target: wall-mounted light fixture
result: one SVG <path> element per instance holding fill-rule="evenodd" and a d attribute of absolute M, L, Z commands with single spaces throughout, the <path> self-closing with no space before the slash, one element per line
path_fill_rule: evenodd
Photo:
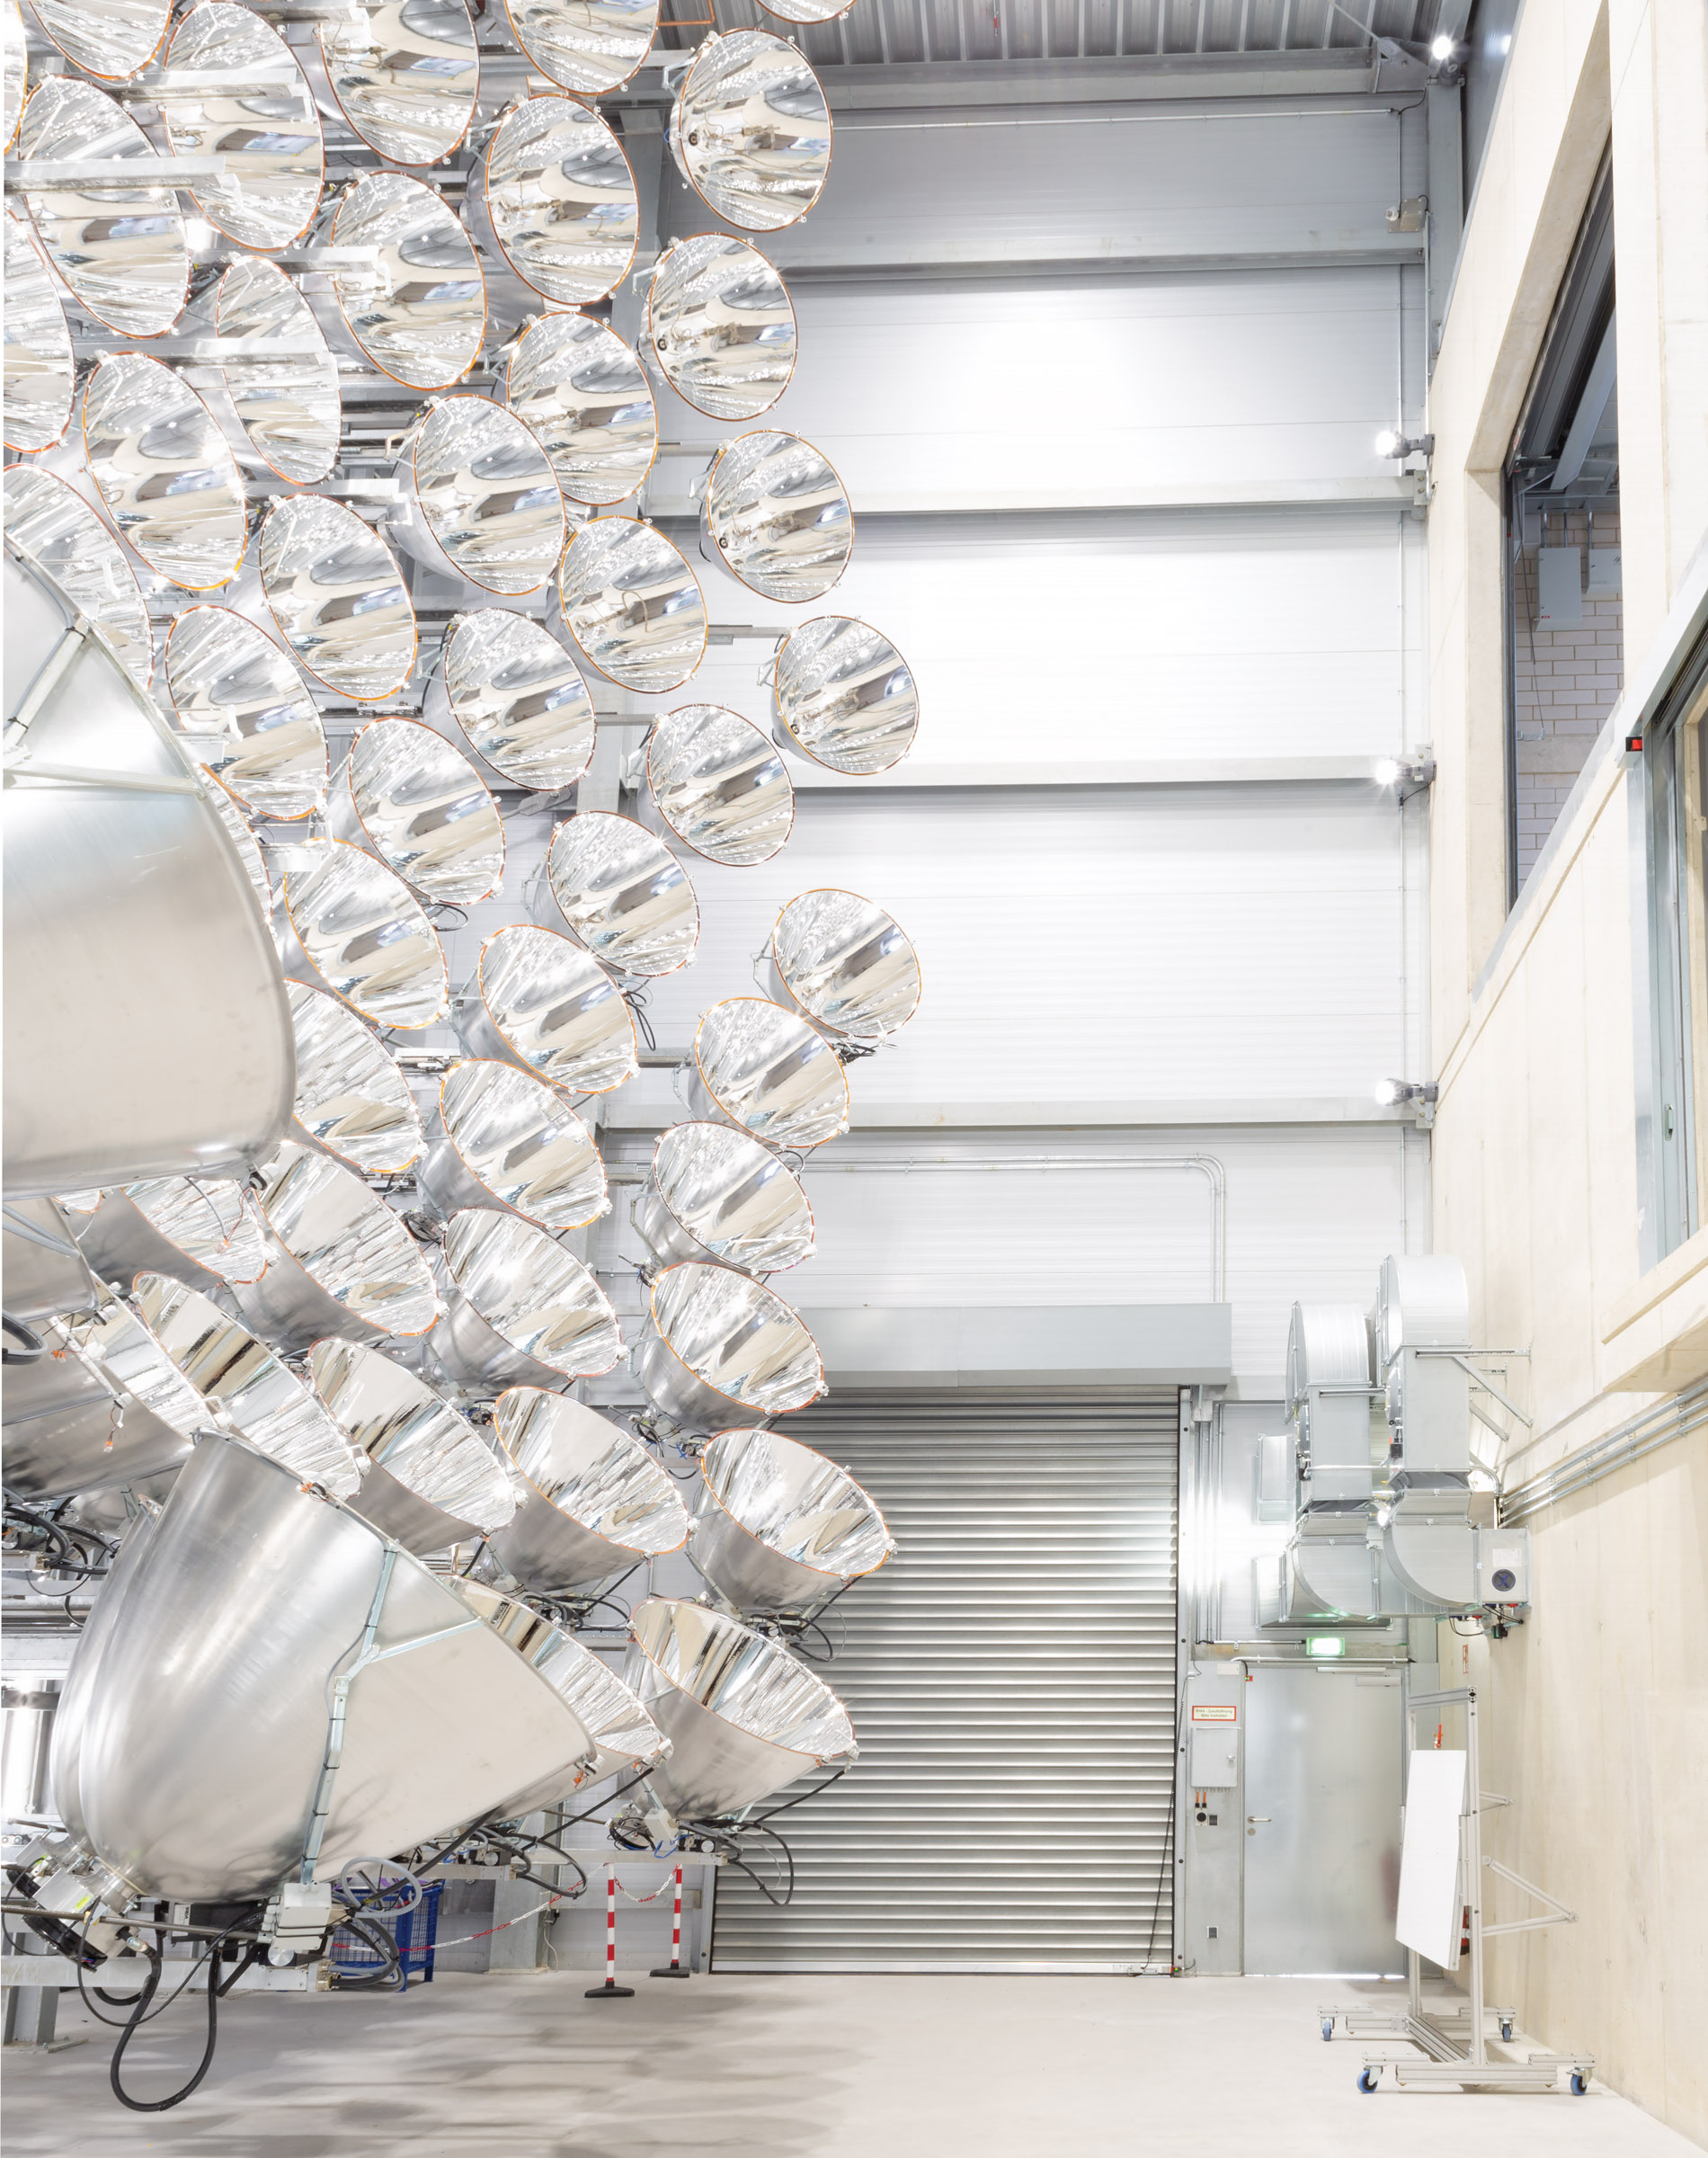
<path fill-rule="evenodd" d="M 1392 429 L 1383 429 L 1376 436 L 1373 446 L 1374 453 L 1380 459 L 1402 461 L 1414 455 L 1432 456 L 1436 440 L 1432 432 L 1411 438 Z"/>

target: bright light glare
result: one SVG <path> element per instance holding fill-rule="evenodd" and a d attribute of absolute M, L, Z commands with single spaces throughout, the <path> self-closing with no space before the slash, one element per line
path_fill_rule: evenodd
<path fill-rule="evenodd" d="M 1381 459 L 1392 459 L 1401 453 L 1401 438 L 1396 431 L 1383 428 L 1375 437 L 1374 445 L 1374 454 Z"/>
<path fill-rule="evenodd" d="M 1396 784 L 1401 776 L 1402 768 L 1398 762 L 1391 759 L 1382 759 L 1377 762 L 1374 769 L 1374 778 L 1378 785 L 1385 788 Z"/>
<path fill-rule="evenodd" d="M 1455 40 L 1450 36 L 1445 34 L 1435 37 L 1430 48 L 1432 58 L 1438 62 L 1445 62 L 1452 58 L 1456 49 Z"/>
<path fill-rule="evenodd" d="M 1395 1106 L 1404 1098 L 1405 1091 L 1403 1083 L 1389 1079 L 1378 1082 L 1374 1090 L 1374 1099 L 1378 1106 L 1386 1107 Z"/>

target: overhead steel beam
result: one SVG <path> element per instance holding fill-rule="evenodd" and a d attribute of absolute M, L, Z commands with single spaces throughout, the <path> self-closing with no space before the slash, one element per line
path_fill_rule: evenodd
<path fill-rule="evenodd" d="M 791 774 L 796 791 L 841 791 L 867 794 L 882 789 L 937 789 L 1094 787 L 1157 788 L 1335 783 L 1392 787 L 1392 768 L 1383 771 L 1383 760 L 1373 757 L 1300 756 L 1277 758 L 1214 758 L 1179 760 L 1063 760 L 1054 763 L 917 762 L 911 759 L 877 776 L 850 777 L 791 757 Z"/>
<path fill-rule="evenodd" d="M 1421 506 L 1419 477 L 1382 476 L 1368 478 L 1242 483 L 1203 483 L 1141 487 L 1127 486 L 1065 490 L 1060 486 L 993 488 L 979 496 L 858 486 L 858 507 L 860 517 L 979 517 L 1139 511 L 1168 513 L 1205 511 L 1294 510 L 1303 512 L 1357 510 L 1395 513 Z M 679 491 L 683 480 L 679 477 L 669 493 L 652 484 L 645 498 L 647 515 L 657 522 L 698 531 L 699 504 Z M 698 470 L 710 459 L 708 451 L 662 455 L 654 473 L 661 474 L 668 464 Z"/>
<path fill-rule="evenodd" d="M 1370 1095 L 1350 1097 L 1100 1101 L 882 1101 L 860 1098 L 858 1130 L 864 1136 L 877 1131 L 985 1132 L 998 1129 L 1153 1128 L 1203 1130 L 1232 1126 L 1293 1128 L 1417 1124 L 1416 1111 L 1377 1106 Z M 627 1101 L 615 1097 L 600 1129 L 610 1137 L 656 1132 L 681 1119 L 681 1108 Z"/>

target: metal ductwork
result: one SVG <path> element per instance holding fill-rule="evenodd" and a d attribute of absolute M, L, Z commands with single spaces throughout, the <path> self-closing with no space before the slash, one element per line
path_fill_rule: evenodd
<path fill-rule="evenodd" d="M 1356 1306 L 1294 1306 L 1286 1352 L 1289 1408 L 1297 1423 L 1303 1510 L 1307 1515 L 1359 1513 L 1368 1505 L 1373 1486 L 1370 1440 L 1370 1349 L 1365 1315 Z"/>

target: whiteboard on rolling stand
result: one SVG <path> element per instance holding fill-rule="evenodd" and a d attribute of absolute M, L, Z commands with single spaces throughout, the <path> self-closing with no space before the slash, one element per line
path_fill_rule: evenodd
<path fill-rule="evenodd" d="M 1457 1967 L 1463 1898 L 1459 1883 L 1460 1824 L 1464 1800 L 1466 1754 L 1462 1751 L 1419 1750 L 1410 1754 L 1396 1930 L 1397 1940 L 1446 1969 Z"/>

